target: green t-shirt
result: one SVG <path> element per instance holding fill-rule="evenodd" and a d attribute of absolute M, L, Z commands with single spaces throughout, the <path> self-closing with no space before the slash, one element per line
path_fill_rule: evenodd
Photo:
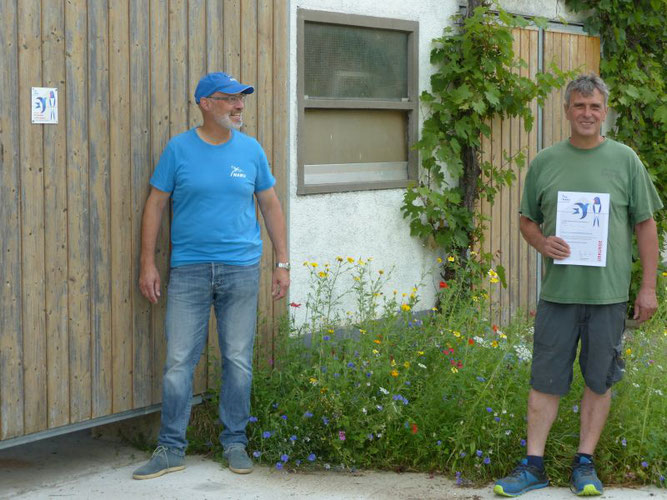
<path fill-rule="evenodd" d="M 558 191 L 568 191 L 610 193 L 610 205 L 606 267 L 598 267 L 574 265 L 554 265 L 553 259 L 544 257 L 545 271 L 542 283 L 541 298 L 548 301 L 560 303 L 609 304 L 627 301 L 630 281 L 633 231 L 636 224 L 652 217 L 654 212 L 662 208 L 662 202 L 643 165 L 632 149 L 613 140 L 606 139 L 598 146 L 591 149 L 578 149 L 565 140 L 540 152 L 531 163 L 526 177 L 520 209 L 522 215 L 541 225 L 544 236 L 555 235 Z"/>

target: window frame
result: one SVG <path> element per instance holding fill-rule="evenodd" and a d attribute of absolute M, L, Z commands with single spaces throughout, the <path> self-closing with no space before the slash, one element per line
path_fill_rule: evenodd
<path fill-rule="evenodd" d="M 417 141 L 418 131 L 418 57 L 419 23 L 414 21 L 302 9 L 297 9 L 297 104 L 298 108 L 297 145 L 297 195 L 404 188 L 417 177 L 418 167 L 418 152 L 410 147 Z M 347 109 L 368 110 L 392 110 L 405 112 L 407 117 L 407 133 L 408 156 L 407 178 L 400 180 L 350 182 L 330 184 L 305 184 L 305 170 L 303 158 L 305 112 L 309 109 L 322 109 L 343 110 Z M 305 40 L 305 24 L 308 22 L 339 25 L 353 27 L 371 28 L 404 32 L 408 35 L 407 62 L 407 100 L 355 99 L 305 98 L 305 82 L 304 78 L 305 62 L 304 50 Z"/>

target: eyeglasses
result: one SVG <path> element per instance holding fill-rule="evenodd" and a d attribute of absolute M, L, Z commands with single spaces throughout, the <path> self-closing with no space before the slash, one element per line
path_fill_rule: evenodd
<path fill-rule="evenodd" d="M 205 98 L 209 99 L 223 101 L 234 105 L 240 103 L 244 103 L 246 96 L 246 94 L 238 94 L 240 95 L 224 96 L 209 96 Z"/>

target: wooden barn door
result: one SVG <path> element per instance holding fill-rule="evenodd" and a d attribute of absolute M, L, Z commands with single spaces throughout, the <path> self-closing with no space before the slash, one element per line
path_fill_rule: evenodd
<path fill-rule="evenodd" d="M 197 81 L 206 72 L 224 70 L 257 88 L 245 109 L 246 132 L 263 143 L 278 182 L 276 188 L 283 202 L 286 196 L 287 117 L 287 1 L 273 0 L 1 0 L 0 5 L 0 345 L 0 441 L 159 404 L 164 356 L 164 299 L 153 308 L 138 291 L 141 212 L 148 193 L 150 176 L 167 139 L 199 123 L 200 115 L 192 97 Z M 260 305 L 262 323 L 259 341 L 264 355 L 270 355 L 275 319 L 285 306 L 271 302 L 270 284 L 273 262 L 271 245 L 266 237 Z M 31 124 L 31 87 L 57 87 L 60 102 L 58 125 Z M 169 235 L 167 216 L 158 241 L 158 261 L 165 291 L 168 267 Z M 216 378 L 205 352 L 196 372 L 195 393 L 202 393 Z M 215 348 L 216 336 L 212 334 L 210 345 Z"/>
<path fill-rule="evenodd" d="M 507 289 L 492 284 L 488 289 L 491 299 L 491 317 L 498 322 L 506 322 L 519 310 L 526 312 L 535 309 L 537 298 L 537 274 L 538 263 L 537 252 L 524 241 L 519 232 L 519 208 L 525 176 L 530 162 L 541 149 L 569 137 L 569 125 L 563 113 L 564 88 L 552 93 L 541 112 L 542 121 L 538 123 L 537 103 L 532 103 L 533 115 L 536 119 L 531 132 L 526 133 L 521 119 L 494 120 L 492 124 L 492 137 L 483 141 L 483 157 L 499 164 L 503 161 L 503 150 L 513 155 L 523 149 L 526 153 L 526 167 L 520 170 L 515 167 L 516 182 L 509 188 L 503 189 L 498 195 L 492 208 L 488 203 L 482 203 L 482 213 L 489 218 L 484 250 L 498 255 L 498 260 L 507 272 Z M 599 73 L 600 44 L 599 38 L 569 32 L 549 31 L 542 32 L 531 29 L 515 29 L 514 33 L 514 50 L 529 66 L 520 70 L 522 75 L 534 77 L 539 70 L 541 60 L 545 69 L 554 61 L 561 70 L 580 69 L 579 73 L 588 72 Z M 543 43 L 538 39 L 543 35 Z"/>

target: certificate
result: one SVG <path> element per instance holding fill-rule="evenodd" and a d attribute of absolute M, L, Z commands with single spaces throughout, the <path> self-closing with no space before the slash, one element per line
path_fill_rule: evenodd
<path fill-rule="evenodd" d="M 610 193 L 598 193 L 559 191 L 557 205 L 556 235 L 566 241 L 570 247 L 571 252 L 569 257 L 561 260 L 554 259 L 554 264 L 605 267 L 607 250 L 610 201 Z"/>

